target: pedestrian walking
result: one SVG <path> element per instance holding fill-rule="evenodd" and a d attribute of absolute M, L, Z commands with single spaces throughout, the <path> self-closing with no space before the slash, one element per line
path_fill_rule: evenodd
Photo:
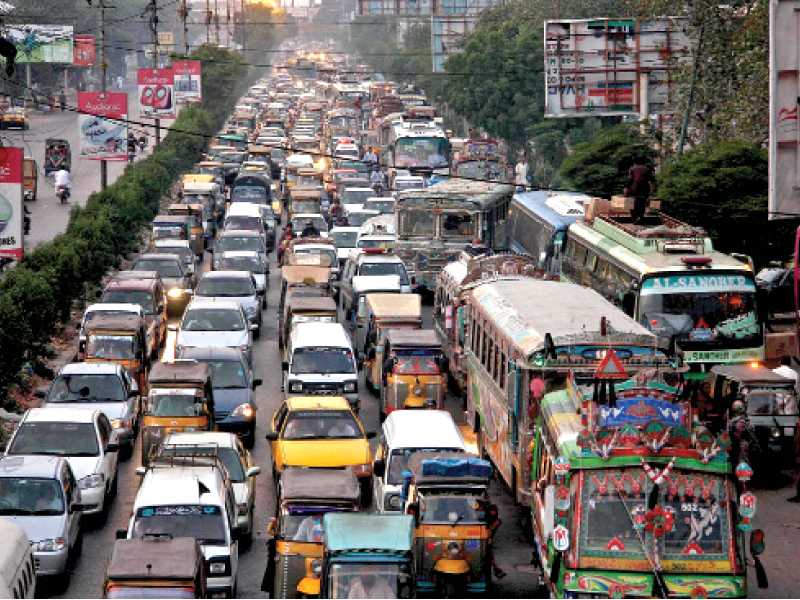
<path fill-rule="evenodd" d="M 624 196 L 634 197 L 634 207 L 631 213 L 634 224 L 638 224 L 642 219 L 645 213 L 651 192 L 652 172 L 649 166 L 645 164 L 643 160 L 637 159 L 632 167 L 628 170 L 628 184 L 624 191 Z"/>
<path fill-rule="evenodd" d="M 524 187 L 528 185 L 528 165 L 527 161 L 523 155 L 517 163 L 515 169 L 515 183 L 519 188 L 519 186 Z"/>

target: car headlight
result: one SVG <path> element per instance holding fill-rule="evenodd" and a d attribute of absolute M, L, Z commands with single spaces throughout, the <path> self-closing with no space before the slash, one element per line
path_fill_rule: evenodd
<path fill-rule="evenodd" d="M 104 474 L 94 474 L 85 477 L 81 479 L 77 482 L 80 489 L 90 489 L 99 487 L 104 484 Z"/>
<path fill-rule="evenodd" d="M 249 306 L 245 308 L 245 312 L 248 316 L 252 316 L 257 314 L 258 310 L 258 306 Z"/>
<path fill-rule="evenodd" d="M 290 386 L 290 392 L 297 393 L 299 393 L 303 391 L 303 386 L 302 382 L 291 382 L 289 388 Z"/>
<path fill-rule="evenodd" d="M 412 389 L 413 394 L 416 396 L 418 396 L 422 394 L 422 387 L 418 385 L 415 385 Z"/>
<path fill-rule="evenodd" d="M 225 575 L 229 572 L 228 564 L 227 560 L 217 560 L 208 563 L 208 571 L 209 575 Z"/>
<path fill-rule="evenodd" d="M 322 570 L 322 560 L 320 559 L 314 559 L 310 564 L 310 568 L 312 572 L 313 573 L 318 576 L 321 574 Z"/>
<path fill-rule="evenodd" d="M 779 438 L 781 436 L 781 432 L 779 428 L 775 427 L 774 426 L 771 430 L 771 437 L 775 439 Z"/>
<path fill-rule="evenodd" d="M 385 506 L 387 510 L 403 510 L 403 501 L 401 496 L 397 495 L 389 495 L 385 500 Z"/>
<path fill-rule="evenodd" d="M 230 414 L 230 416 L 235 417 L 243 417 L 249 419 L 253 418 L 255 414 L 255 409 L 251 404 L 247 403 L 243 403 L 235 408 Z"/>
<path fill-rule="evenodd" d="M 176 299 L 180 298 L 183 294 L 183 290 L 179 288 L 173 288 L 168 291 L 168 297 L 171 298 Z"/>
<path fill-rule="evenodd" d="M 58 537 L 60 538 L 41 540 L 32 544 L 34 550 L 42 552 L 55 552 L 63 550 L 66 546 L 66 539 Z"/>
<path fill-rule="evenodd" d="M 451 555 L 456 555 L 460 552 L 461 548 L 459 543 L 455 541 L 450 541 L 447 545 L 447 552 Z"/>
<path fill-rule="evenodd" d="M 238 347 L 239 350 L 246 354 L 250 352 L 250 348 L 251 349 L 249 345 L 243 345 Z"/>
<path fill-rule="evenodd" d="M 356 392 L 357 390 L 357 383 L 355 382 L 349 382 L 345 383 L 343 388 L 345 393 L 346 392 Z"/>
<path fill-rule="evenodd" d="M 154 427 L 150 428 L 145 428 L 145 435 L 152 438 L 161 438 L 163 434 L 163 429 L 159 427 Z"/>
<path fill-rule="evenodd" d="M 372 463 L 366 463 L 364 464 L 350 465 L 349 469 L 350 468 L 355 472 L 357 476 L 366 475 L 370 475 L 373 471 L 373 467 Z"/>
<path fill-rule="evenodd" d="M 247 515 L 248 511 L 248 507 L 246 503 L 244 504 L 238 504 L 237 507 L 237 513 L 239 516 L 243 516 Z"/>
<path fill-rule="evenodd" d="M 126 429 L 130 427 L 130 420 L 124 419 L 112 419 L 111 422 L 113 429 Z"/>

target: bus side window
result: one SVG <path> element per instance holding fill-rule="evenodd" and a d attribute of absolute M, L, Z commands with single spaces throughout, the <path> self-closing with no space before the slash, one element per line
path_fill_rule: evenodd
<path fill-rule="evenodd" d="M 505 390 L 506 386 L 507 366 L 507 360 L 505 352 L 501 352 L 499 358 L 500 362 L 499 369 L 499 384 L 501 389 Z"/>

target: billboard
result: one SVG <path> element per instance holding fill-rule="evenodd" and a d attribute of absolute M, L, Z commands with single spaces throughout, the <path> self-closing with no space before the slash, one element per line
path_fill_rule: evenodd
<path fill-rule="evenodd" d="M 137 71 L 138 79 L 138 88 L 140 111 L 140 116 L 146 118 L 175 118 L 174 81 L 173 69 L 141 69 Z"/>
<path fill-rule="evenodd" d="M 17 64 L 38 63 L 58 63 L 73 64 L 73 26 L 43 25 L 7 25 L 6 30 L 6 36 L 8 40 L 13 42 L 17 50 L 16 60 Z"/>
<path fill-rule="evenodd" d="M 798 119 L 798 96 L 800 92 L 800 50 L 797 43 L 800 28 L 795 10 L 795 3 L 784 0 L 777 0 L 770 3 L 770 57 L 769 61 L 770 89 L 769 111 L 770 123 L 768 146 L 769 150 L 769 172 L 768 203 L 769 219 L 782 218 L 800 215 L 800 172 L 797 167 L 800 157 Z"/>
<path fill-rule="evenodd" d="M 669 73 L 676 67 L 691 60 L 694 43 L 687 33 L 687 24 L 684 18 L 666 17 L 652 20 L 622 19 L 601 19 L 545 22 L 545 51 L 546 117 L 568 117 L 638 115 L 644 118 L 650 115 L 665 112 L 675 90 Z"/>
<path fill-rule="evenodd" d="M 100 160 L 115 160 L 122 161 L 127 160 L 127 94 L 123 92 L 79 92 L 78 98 L 80 137 L 80 155 L 81 159 Z"/>
<path fill-rule="evenodd" d="M 95 35 L 74 35 L 73 66 L 80 67 L 89 67 L 93 66 L 95 59 Z"/>
<path fill-rule="evenodd" d="M 175 46 L 173 32 L 169 31 L 161 31 L 157 33 L 157 42 L 159 49 L 159 53 L 166 53 L 168 54 L 174 51 Z"/>
<path fill-rule="evenodd" d="M 23 202 L 23 149 L 12 147 L 0 147 L 0 257 L 18 259 L 22 258 L 23 250 L 24 207 Z"/>
<path fill-rule="evenodd" d="M 173 61 L 172 68 L 174 75 L 174 90 L 176 102 L 180 103 L 201 102 L 202 98 L 201 69 L 201 63 L 198 61 Z"/>

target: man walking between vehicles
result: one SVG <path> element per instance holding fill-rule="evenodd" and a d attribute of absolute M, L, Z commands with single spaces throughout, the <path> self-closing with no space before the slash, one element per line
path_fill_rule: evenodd
<path fill-rule="evenodd" d="M 651 191 L 652 173 L 650 167 L 645 164 L 643 160 L 637 160 L 628 172 L 628 182 L 627 187 L 624 191 L 625 196 L 634 197 L 634 206 L 631 214 L 634 224 L 639 223 L 644 216 Z"/>

